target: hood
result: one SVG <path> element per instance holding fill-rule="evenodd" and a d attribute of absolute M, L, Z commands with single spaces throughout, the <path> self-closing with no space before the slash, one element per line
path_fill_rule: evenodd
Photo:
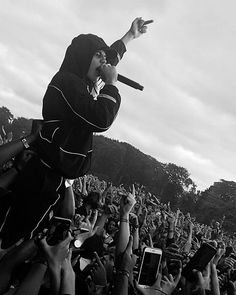
<path fill-rule="evenodd" d="M 87 74 L 92 58 L 96 51 L 100 50 L 104 50 L 106 52 L 108 61 L 109 62 L 117 56 L 117 52 L 106 44 L 103 39 L 95 35 L 91 34 L 81 34 L 73 39 L 66 51 L 65 56 L 59 71 L 63 71 L 68 72 L 75 74 L 81 78 L 85 78 Z"/>

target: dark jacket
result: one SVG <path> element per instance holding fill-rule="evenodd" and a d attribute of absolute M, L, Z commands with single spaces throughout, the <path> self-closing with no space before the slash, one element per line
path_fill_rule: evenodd
<path fill-rule="evenodd" d="M 110 64 L 116 65 L 126 49 L 122 41 L 117 41 L 109 48 L 101 38 L 91 34 L 87 35 L 80 35 L 74 39 L 68 48 L 63 62 L 60 69 L 53 78 L 48 87 L 43 100 L 43 117 L 46 122 L 40 134 L 40 138 L 37 144 L 39 148 L 40 156 L 45 163 L 59 172 L 64 177 L 73 179 L 83 175 L 89 170 L 91 162 L 93 132 L 102 132 L 107 130 L 113 122 L 119 109 L 121 99 L 117 88 L 112 85 L 105 85 L 100 92 L 96 94 L 96 89 L 86 77 L 92 58 L 96 51 L 103 49 L 107 54 Z"/>

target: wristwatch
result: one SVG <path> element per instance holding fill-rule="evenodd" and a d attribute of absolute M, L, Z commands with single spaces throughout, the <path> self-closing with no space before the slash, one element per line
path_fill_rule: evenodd
<path fill-rule="evenodd" d="M 21 137 L 21 141 L 23 144 L 25 149 L 28 149 L 30 146 L 28 142 L 24 136 L 22 139 Z"/>

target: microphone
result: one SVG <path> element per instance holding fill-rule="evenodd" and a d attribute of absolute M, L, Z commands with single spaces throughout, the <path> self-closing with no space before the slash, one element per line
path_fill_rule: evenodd
<path fill-rule="evenodd" d="M 142 91 L 144 88 L 143 86 L 136 82 L 122 75 L 118 74 L 117 80 L 122 83 L 126 84 L 126 85 Z"/>
<path fill-rule="evenodd" d="M 117 79 L 118 81 L 131 87 L 142 91 L 144 88 L 145 87 L 136 82 L 122 75 L 118 74 Z M 101 68 L 99 68 L 97 69 L 99 74 L 101 73 Z"/>

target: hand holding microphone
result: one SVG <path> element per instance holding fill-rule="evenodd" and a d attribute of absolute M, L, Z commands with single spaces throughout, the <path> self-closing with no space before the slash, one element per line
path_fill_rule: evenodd
<path fill-rule="evenodd" d="M 100 74 L 101 78 L 104 82 L 105 84 L 116 85 L 118 74 L 115 66 L 113 66 L 109 64 L 105 64 L 100 67 Z"/>
<path fill-rule="evenodd" d="M 108 84 L 116 86 L 116 84 L 117 80 L 122 83 L 133 88 L 137 89 L 142 91 L 144 88 L 143 86 L 136 82 L 122 75 L 118 74 L 115 66 L 111 66 L 110 64 L 104 64 L 104 65 L 100 67 L 99 71 L 101 79 L 103 80 L 105 84 Z"/>

